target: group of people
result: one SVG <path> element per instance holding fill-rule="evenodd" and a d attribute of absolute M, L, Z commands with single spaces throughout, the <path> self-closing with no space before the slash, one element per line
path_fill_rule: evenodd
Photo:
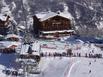
<path fill-rule="evenodd" d="M 63 55 L 61 53 L 53 52 L 55 53 L 45 52 L 46 53 L 41 52 L 40 55 L 42 57 L 61 57 Z"/>
<path fill-rule="evenodd" d="M 41 57 L 67 57 L 73 55 L 71 53 L 65 52 L 59 53 L 61 52 L 44 52 L 46 53 L 42 52 L 40 54 Z"/>
<path fill-rule="evenodd" d="M 58 52 L 51 53 L 49 52 L 44 52 L 46 53 L 41 52 L 40 55 L 42 57 L 81 57 L 94 58 L 102 58 L 103 57 L 102 54 L 97 54 L 87 53 L 86 52 L 84 56 L 80 53 L 67 52 L 58 53 Z"/>
<path fill-rule="evenodd" d="M 94 58 L 102 58 L 103 57 L 102 54 L 98 53 L 98 54 L 89 53 L 85 53 L 85 56 L 81 55 L 81 53 L 73 53 L 73 55 L 71 56 L 76 57 L 81 57 Z"/>
<path fill-rule="evenodd" d="M 89 53 L 88 55 L 86 52 L 85 57 L 94 58 L 102 58 L 102 54 L 93 54 Z"/>

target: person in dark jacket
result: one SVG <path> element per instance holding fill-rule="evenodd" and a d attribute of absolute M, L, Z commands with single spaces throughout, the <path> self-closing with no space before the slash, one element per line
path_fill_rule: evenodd
<path fill-rule="evenodd" d="M 32 54 L 33 50 L 32 49 L 32 45 L 30 45 L 28 49 L 28 53 L 31 54 Z"/>

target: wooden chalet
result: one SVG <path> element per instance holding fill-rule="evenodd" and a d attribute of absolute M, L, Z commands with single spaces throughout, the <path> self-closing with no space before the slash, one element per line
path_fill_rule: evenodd
<path fill-rule="evenodd" d="M 10 17 L 6 15 L 1 15 L 0 13 L 0 34 L 2 35 L 6 35 L 8 30 L 9 20 Z"/>
<path fill-rule="evenodd" d="M 39 27 L 38 26 L 40 33 L 40 37 L 54 38 L 59 37 L 66 36 L 70 35 L 74 33 L 74 30 L 72 30 L 72 26 L 71 21 L 69 18 L 62 14 L 58 14 L 53 12 L 51 12 L 47 14 L 42 18 L 40 19 L 40 23 L 42 24 L 38 25 Z M 37 25 L 32 25 L 35 26 Z M 34 22 L 35 24 L 35 21 Z"/>

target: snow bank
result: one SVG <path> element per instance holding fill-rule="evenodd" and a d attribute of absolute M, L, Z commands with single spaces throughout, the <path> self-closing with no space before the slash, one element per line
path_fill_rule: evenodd
<path fill-rule="evenodd" d="M 5 69 L 5 66 L 1 65 L 0 66 L 0 71 Z"/>

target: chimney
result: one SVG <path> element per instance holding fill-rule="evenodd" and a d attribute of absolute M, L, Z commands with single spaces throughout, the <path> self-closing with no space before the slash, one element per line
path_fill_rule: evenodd
<path fill-rule="evenodd" d="M 60 11 L 57 11 L 58 16 L 60 13 Z"/>

